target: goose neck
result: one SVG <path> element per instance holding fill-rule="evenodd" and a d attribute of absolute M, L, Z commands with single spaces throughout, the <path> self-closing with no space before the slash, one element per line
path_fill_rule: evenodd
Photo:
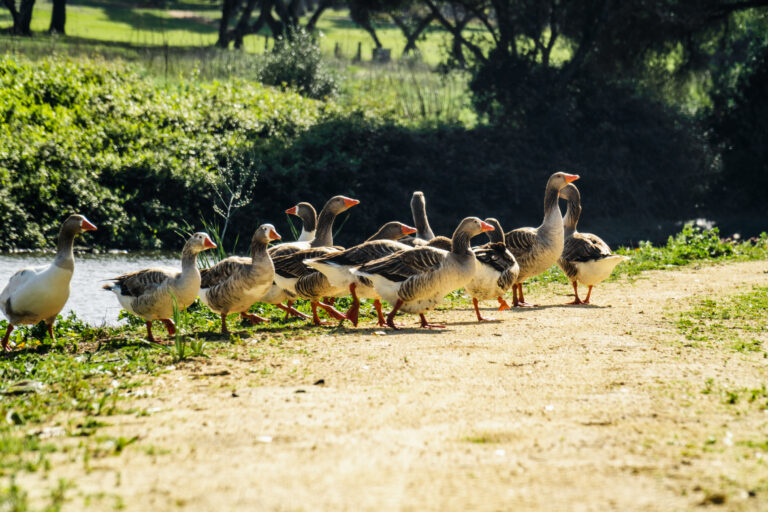
<path fill-rule="evenodd" d="M 54 264 L 60 267 L 70 270 L 74 270 L 74 256 L 73 249 L 75 236 L 75 232 L 70 230 L 65 230 L 63 226 L 59 233 L 57 241 L 57 252 L 54 260 Z"/>
<path fill-rule="evenodd" d="M 311 244 L 311 247 L 332 246 L 333 244 L 333 236 L 332 229 L 336 214 L 331 212 L 324 208 L 319 215 L 317 228 L 315 237 Z"/>

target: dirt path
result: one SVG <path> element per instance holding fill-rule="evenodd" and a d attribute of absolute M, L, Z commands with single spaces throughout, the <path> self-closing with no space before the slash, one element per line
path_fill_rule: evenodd
<path fill-rule="evenodd" d="M 494 314 L 504 322 L 478 326 L 469 309 L 433 313 L 429 318 L 452 324 L 438 334 L 414 329 L 379 336 L 370 328 L 298 339 L 254 339 L 231 349 L 231 357 L 187 365 L 156 378 L 146 387 L 153 395 L 136 403 L 153 414 L 110 417 L 107 435 L 140 438 L 120 455 L 90 459 L 87 466 L 75 456 L 59 455 L 44 485 L 66 476 L 77 484 L 72 509 L 104 510 L 121 501 L 126 510 L 635 510 L 678 510 L 725 500 L 725 508 L 755 510 L 768 506 L 768 469 L 759 451 L 744 443 L 768 439 L 768 413 L 756 405 L 726 406 L 715 394 L 701 394 L 708 378 L 719 386 L 758 387 L 766 382 L 767 361 L 762 354 L 687 347 L 664 315 L 689 306 L 688 298 L 705 294 L 714 297 L 768 285 L 768 262 L 754 262 L 647 274 L 635 282 L 610 283 L 595 290 L 594 301 L 602 307 L 564 307 L 566 287 L 530 296 L 545 307 Z M 32 474 L 22 482 L 29 489 L 40 476 Z"/>

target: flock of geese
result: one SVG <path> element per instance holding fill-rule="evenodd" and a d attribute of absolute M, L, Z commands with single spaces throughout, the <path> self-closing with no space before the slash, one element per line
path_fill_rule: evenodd
<path fill-rule="evenodd" d="M 298 241 L 268 246 L 280 237 L 271 223 L 259 226 L 251 239 L 251 257 L 231 256 L 208 268 L 198 269 L 197 254 L 216 245 L 206 233 L 195 233 L 186 241 L 181 254 L 181 270 L 169 268 L 149 268 L 114 277 L 103 288 L 114 293 L 123 308 L 145 320 L 148 340 L 157 342 L 152 332 L 152 321 L 163 322 L 171 336 L 176 332 L 172 318 L 174 309 L 183 310 L 198 298 L 221 317 L 221 331 L 227 333 L 227 314 L 237 314 L 255 324 L 269 321 L 248 311 L 257 302 L 274 304 L 288 314 L 312 319 L 315 325 L 327 324 L 318 316 L 318 308 L 337 321 L 348 320 L 357 327 L 361 298 L 372 299 L 380 326 L 398 329 L 395 318 L 398 312 L 419 314 L 422 328 L 444 328 L 428 322 L 424 313 L 439 304 L 448 293 L 463 287 L 471 297 L 478 321 L 491 320 L 480 315 L 479 301 L 497 299 L 500 311 L 510 307 L 504 297 L 511 288 L 513 307 L 530 307 L 523 294 L 523 282 L 558 263 L 573 284 L 575 299 L 571 304 L 589 303 L 592 287 L 604 280 L 625 257 L 612 254 L 607 244 L 595 235 L 576 231 L 581 211 L 580 193 L 573 183 L 579 176 L 560 172 L 550 175 L 545 188 L 543 223 L 537 228 L 520 228 L 505 233 L 496 219 L 463 218 L 450 238 L 434 235 L 427 220 L 424 194 L 415 191 L 411 203 L 415 228 L 398 222 L 388 222 L 363 243 L 344 249 L 333 244 L 333 224 L 336 216 L 360 202 L 343 196 L 332 197 L 318 215 L 311 205 L 303 202 L 285 211 L 302 220 L 302 231 Z M 2 344 L 4 350 L 10 350 L 9 337 L 15 325 L 46 322 L 49 335 L 54 338 L 52 326 L 69 297 L 69 284 L 74 268 L 73 244 L 76 236 L 97 228 L 81 215 L 71 215 L 60 228 L 55 259 L 49 266 L 22 269 L 13 275 L 0 295 L 0 308 L 9 322 Z M 333 307 L 335 297 L 351 295 L 352 305 L 345 314 Z M 310 300 L 312 318 L 292 307 L 296 299 Z M 469 244 L 472 238 L 486 232 L 490 242 L 474 247 Z M 589 287 L 585 300 L 578 298 L 578 282 Z M 559 201 L 561 197 L 568 202 L 565 217 L 561 216 Z M 385 317 L 381 300 L 393 306 Z"/>

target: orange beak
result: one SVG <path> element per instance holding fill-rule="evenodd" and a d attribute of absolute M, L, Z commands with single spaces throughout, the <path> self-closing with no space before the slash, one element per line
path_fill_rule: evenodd
<path fill-rule="evenodd" d="M 412 234 L 417 232 L 418 231 L 414 228 L 406 225 L 402 225 L 401 230 L 403 235 L 407 235 Z"/>
<path fill-rule="evenodd" d="M 285 211 L 286 214 L 297 215 L 297 207 L 295 206 L 290 208 Z"/>
<path fill-rule="evenodd" d="M 347 198 L 346 197 L 343 199 L 346 207 L 348 208 L 356 205 L 360 203 L 360 201 L 359 200 Z"/>
<path fill-rule="evenodd" d="M 569 174 L 565 174 L 565 179 L 567 183 L 570 183 L 579 179 L 580 178 L 579 175 Z"/>
<path fill-rule="evenodd" d="M 203 244 L 205 248 L 215 248 L 218 246 L 208 237 L 206 237 Z"/>
<path fill-rule="evenodd" d="M 485 222 L 481 221 L 481 228 L 482 232 L 492 231 L 495 229 L 492 225 Z"/>
<path fill-rule="evenodd" d="M 270 240 L 276 240 L 281 239 L 281 236 L 273 229 L 271 229 L 268 236 Z"/>
<path fill-rule="evenodd" d="M 85 231 L 94 231 L 98 228 L 86 219 L 84 218 L 81 223 L 81 228 Z"/>

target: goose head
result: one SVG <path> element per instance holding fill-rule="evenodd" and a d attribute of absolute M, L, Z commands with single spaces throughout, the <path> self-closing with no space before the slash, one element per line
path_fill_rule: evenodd
<path fill-rule="evenodd" d="M 272 224 L 266 223 L 259 226 L 255 232 L 252 238 L 252 243 L 259 243 L 264 245 L 268 245 L 271 241 L 280 239 L 282 237 L 277 232 Z"/>
<path fill-rule="evenodd" d="M 454 232 L 452 239 L 452 251 L 455 253 L 465 253 L 469 252 L 469 242 L 471 238 L 478 235 L 483 232 L 493 231 L 495 229 L 492 225 L 487 223 L 476 217 L 468 217 L 463 219 Z"/>
<path fill-rule="evenodd" d="M 398 240 L 405 236 L 416 233 L 416 229 L 397 221 L 393 221 L 387 223 L 380 227 L 380 229 L 368 240 L 379 240 L 383 239 L 394 240 Z"/>
<path fill-rule="evenodd" d="M 491 231 L 486 231 L 486 234 L 491 242 L 500 242 L 504 243 L 504 232 L 499 221 L 495 218 L 487 218 L 483 221 L 495 228 Z"/>
<path fill-rule="evenodd" d="M 306 202 L 301 202 L 293 207 L 286 210 L 285 213 L 298 216 L 302 221 L 304 230 L 308 232 L 312 232 L 316 229 L 317 217 L 316 211 L 312 205 Z"/>
<path fill-rule="evenodd" d="M 328 200 L 323 209 L 323 212 L 327 212 L 332 214 L 337 215 L 345 211 L 351 207 L 356 205 L 360 203 L 360 201 L 356 199 L 352 199 L 341 195 L 337 195 Z"/>
<path fill-rule="evenodd" d="M 211 239 L 207 233 L 203 232 L 197 232 L 192 235 L 185 244 L 183 251 L 185 253 L 197 254 L 205 250 L 212 248 L 216 248 L 217 246 Z"/>
<path fill-rule="evenodd" d="M 74 214 L 68 217 L 61 226 L 60 232 L 73 238 L 78 235 L 82 234 L 84 232 L 97 230 L 97 227 L 90 222 L 84 215 Z"/>
<path fill-rule="evenodd" d="M 563 189 L 568 184 L 579 179 L 579 175 L 565 173 L 563 172 L 556 172 L 549 177 L 547 184 L 547 189 L 553 189 L 559 191 Z"/>
<path fill-rule="evenodd" d="M 579 190 L 574 184 L 570 183 L 560 190 L 559 196 L 567 201 L 567 210 L 563 221 L 564 223 L 565 235 L 566 237 L 574 233 L 582 210 Z"/>

